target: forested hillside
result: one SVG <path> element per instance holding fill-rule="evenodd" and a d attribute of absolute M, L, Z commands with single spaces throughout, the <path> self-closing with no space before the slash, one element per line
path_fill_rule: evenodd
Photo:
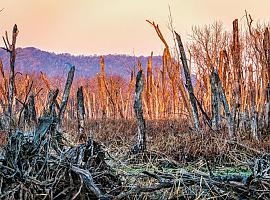
<path fill-rule="evenodd" d="M 67 64 L 68 63 L 76 66 L 76 72 L 75 77 L 92 77 L 99 73 L 100 55 L 86 56 L 82 55 L 76 56 L 66 53 L 61 54 L 57 54 L 50 52 L 43 51 L 39 49 L 32 47 L 28 47 L 26 48 L 17 48 L 16 67 L 16 71 L 23 73 L 30 73 L 34 72 L 38 73 L 41 71 L 45 73 L 50 77 L 54 76 L 63 75 L 67 72 L 69 68 Z M 115 54 L 113 55 L 106 55 L 104 56 L 106 67 L 106 73 L 114 75 L 119 75 L 123 77 L 128 77 L 132 68 L 137 65 L 137 61 L 139 58 L 143 66 L 145 69 L 147 65 L 147 61 L 149 57 L 145 56 L 139 56 L 119 55 Z M 9 64 L 9 56 L 6 51 L 0 49 L 0 56 L 3 62 L 4 68 L 8 70 Z M 160 67 L 162 64 L 162 56 L 153 56 L 153 66 Z"/>

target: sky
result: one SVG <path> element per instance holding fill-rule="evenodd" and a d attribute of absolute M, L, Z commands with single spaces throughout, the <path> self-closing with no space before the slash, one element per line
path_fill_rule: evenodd
<path fill-rule="evenodd" d="M 184 41 L 188 41 L 192 26 L 210 24 L 216 21 L 222 21 L 227 30 L 231 29 L 232 21 L 236 18 L 241 19 L 244 15 L 244 11 L 247 10 L 255 20 L 270 21 L 270 0 L 228 0 L 224 1 L 214 0 L 0 0 L 0 8 L 4 9 L 0 14 L 0 34 L 4 35 L 6 30 L 10 33 L 14 24 L 18 25 L 19 32 L 17 46 L 22 47 L 27 47 L 32 46 L 47 51 L 59 53 L 70 53 L 76 55 L 112 54 L 149 55 L 153 51 L 155 56 L 162 54 L 163 46 L 152 27 L 145 21 L 148 19 L 157 23 L 170 44 L 172 34 L 168 28 L 169 5 L 170 6 L 173 18 L 173 24 L 176 31 L 182 35 Z"/>

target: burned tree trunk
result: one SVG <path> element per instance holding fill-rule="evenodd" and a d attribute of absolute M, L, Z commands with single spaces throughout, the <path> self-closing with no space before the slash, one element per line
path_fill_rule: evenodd
<path fill-rule="evenodd" d="M 176 37 L 178 44 L 179 49 L 181 56 L 181 60 L 183 65 L 186 82 L 186 87 L 189 93 L 190 102 L 192 106 L 192 112 L 194 123 L 195 128 L 196 130 L 200 130 L 200 126 L 199 122 L 198 111 L 197 107 L 196 100 L 193 87 L 192 85 L 191 78 L 189 71 L 189 70 L 185 53 L 183 44 L 182 43 L 181 38 L 179 34 L 175 32 Z"/>
<path fill-rule="evenodd" d="M 142 95 L 144 84 L 142 74 L 142 70 L 140 70 L 137 75 L 136 80 L 136 86 L 134 100 L 134 109 L 138 124 L 138 139 L 137 143 L 133 148 L 133 153 L 143 153 L 146 149 L 146 132 L 145 121 L 143 116 L 142 99 Z"/>
<path fill-rule="evenodd" d="M 58 125 L 59 127 L 57 128 L 61 129 L 62 123 L 63 121 L 66 108 L 69 97 L 71 87 L 73 80 L 75 70 L 75 66 L 72 66 L 68 74 L 68 75 L 64 91 L 62 98 L 62 101 L 60 106 L 59 117 L 59 121 Z"/>
<path fill-rule="evenodd" d="M 77 93 L 77 111 L 78 129 L 78 133 L 79 133 L 78 137 L 78 141 L 80 142 L 84 142 L 86 141 L 85 128 L 85 112 L 84 101 L 83 88 L 82 86 L 78 88 Z"/>
<path fill-rule="evenodd" d="M 8 98 L 8 110 L 7 108 L 9 118 L 8 123 L 9 128 L 10 130 L 11 129 L 12 111 L 12 106 L 14 98 L 15 77 L 15 69 L 14 71 L 15 65 L 16 53 L 16 49 L 15 44 L 16 46 L 16 40 L 18 33 L 17 25 L 15 24 L 13 28 L 12 37 L 12 44 L 9 43 L 7 31 L 6 34 L 6 39 L 3 37 L 6 48 L 4 49 L 10 53 L 10 70 L 9 79 Z"/>
<path fill-rule="evenodd" d="M 216 88 L 214 73 L 212 72 L 210 79 L 212 95 L 212 126 L 213 130 L 218 130 L 220 126 L 220 98 L 217 87 Z"/>
<path fill-rule="evenodd" d="M 234 125 L 230 110 L 228 102 L 226 96 L 222 87 L 220 79 L 218 75 L 218 72 L 214 69 L 213 73 L 215 80 L 215 82 L 217 86 L 218 92 L 221 98 L 223 105 L 225 113 L 225 115 L 227 120 L 227 124 L 229 133 L 229 137 L 232 138 L 233 138 L 235 134 L 234 133 Z"/>

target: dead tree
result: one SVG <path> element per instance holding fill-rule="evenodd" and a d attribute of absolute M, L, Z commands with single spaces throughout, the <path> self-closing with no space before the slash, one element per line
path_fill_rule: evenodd
<path fill-rule="evenodd" d="M 146 149 L 146 132 L 145 121 L 143 115 L 142 98 L 142 94 L 144 85 L 142 73 L 142 70 L 140 70 L 137 75 L 136 80 L 136 84 L 134 100 L 134 109 L 138 124 L 138 139 L 137 143 L 133 148 L 133 153 L 143 153 Z"/>
<path fill-rule="evenodd" d="M 78 129 L 79 134 L 78 137 L 78 141 L 80 142 L 84 142 L 86 141 L 85 128 L 85 112 L 84 101 L 83 88 L 82 86 L 78 88 L 77 93 L 77 111 Z"/>
<path fill-rule="evenodd" d="M 213 130 L 218 130 L 220 126 L 220 98 L 217 87 L 216 87 L 214 74 L 212 71 L 210 79 L 211 86 L 212 100 L 212 126 Z"/>
<path fill-rule="evenodd" d="M 65 88 L 64 91 L 62 98 L 61 105 L 60 104 L 59 119 L 58 128 L 62 129 L 61 128 L 62 124 L 63 121 L 66 108 L 69 97 L 71 87 L 73 80 L 75 70 L 75 66 L 72 66 L 70 69 L 66 82 Z"/>
<path fill-rule="evenodd" d="M 233 92 L 235 100 L 234 101 L 234 108 L 233 112 L 234 116 L 234 126 L 237 126 L 233 128 L 236 130 L 237 130 L 239 126 L 239 118 L 240 114 L 241 102 L 242 94 L 241 96 L 242 90 L 241 91 L 242 77 L 242 71 L 240 57 L 240 47 L 239 34 L 238 23 L 238 19 L 235 19 L 233 22 L 233 36 L 232 53 L 232 57 L 234 72 L 234 80 L 236 80 L 236 85 Z"/>
<path fill-rule="evenodd" d="M 268 84 L 267 95 L 266 101 L 267 99 L 267 106 L 266 121 L 268 129 L 269 131 L 270 127 L 270 37 L 269 30 L 267 27 L 264 33 L 263 46 L 266 60 L 268 72 Z"/>
<path fill-rule="evenodd" d="M 98 77 L 99 93 L 101 101 L 102 117 L 104 120 L 108 115 L 108 114 L 106 110 L 107 110 L 107 98 L 105 88 L 106 79 L 105 76 L 105 67 L 104 56 L 101 56 L 100 59 L 100 75 L 99 73 Z"/>
<path fill-rule="evenodd" d="M 180 50 L 181 59 L 183 66 L 186 82 L 186 87 L 189 93 L 190 102 L 192 106 L 192 112 L 194 123 L 195 128 L 196 130 L 200 130 L 200 126 L 199 122 L 198 111 L 197 107 L 196 100 L 193 87 L 192 85 L 191 78 L 189 71 L 189 70 L 185 53 L 183 44 L 181 38 L 179 34 L 175 32 L 177 43 L 178 41 L 179 52 Z"/>
<path fill-rule="evenodd" d="M 225 113 L 226 118 L 227 120 L 227 124 L 229 133 L 229 137 L 232 138 L 233 138 L 235 134 L 234 133 L 234 123 L 231 114 L 228 102 L 221 83 L 217 70 L 214 69 L 213 73 L 215 80 L 216 85 L 217 85 L 218 92 L 222 101 Z"/>
<path fill-rule="evenodd" d="M 16 40 L 18 33 L 18 29 L 16 23 L 13 28 L 12 35 L 12 44 L 10 44 L 7 32 L 5 34 L 5 38 L 3 37 L 4 42 L 5 44 L 5 48 L 2 49 L 6 50 L 10 55 L 10 71 L 9 78 L 8 97 L 8 110 L 7 108 L 9 118 L 8 123 L 9 131 L 11 131 L 12 110 L 12 106 L 14 98 L 15 79 L 15 72 L 14 67 L 15 69 L 16 51 Z"/>

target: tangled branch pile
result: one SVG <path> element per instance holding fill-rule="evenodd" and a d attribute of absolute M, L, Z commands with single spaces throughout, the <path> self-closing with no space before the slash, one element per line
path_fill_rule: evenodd
<path fill-rule="evenodd" d="M 54 134 L 49 128 L 44 133 L 44 137 L 37 143 L 32 135 L 28 135 L 18 132 L 10 137 L 7 145 L 5 148 L 5 154 L 2 158 L 0 166 L 1 191 L 0 199 L 64 199 L 89 198 L 87 199 L 100 198 L 104 194 L 117 194 L 117 189 L 120 185 L 119 179 L 105 162 L 105 154 L 100 145 L 90 139 L 84 144 L 71 148 L 64 147 L 60 149 Z"/>

